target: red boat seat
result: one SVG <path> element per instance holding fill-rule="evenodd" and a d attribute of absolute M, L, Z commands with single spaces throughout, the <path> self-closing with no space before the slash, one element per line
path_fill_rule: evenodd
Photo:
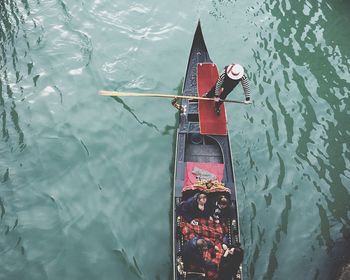
<path fill-rule="evenodd" d="M 220 106 L 221 112 L 219 116 L 214 112 L 214 101 L 209 101 L 199 100 L 199 113 L 200 129 L 200 133 L 204 135 L 227 135 L 227 126 L 226 113 L 224 104 Z M 211 89 L 216 82 L 218 78 L 218 71 L 216 65 L 211 63 L 201 63 L 197 65 L 197 86 L 198 96 L 201 97 Z"/>

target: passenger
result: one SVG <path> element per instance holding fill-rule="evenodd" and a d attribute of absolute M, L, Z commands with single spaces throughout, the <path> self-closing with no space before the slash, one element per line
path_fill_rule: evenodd
<path fill-rule="evenodd" d="M 209 260 L 205 260 L 203 256 L 204 251 L 208 250 L 209 249 L 214 249 L 214 245 L 210 242 L 196 236 L 195 237 L 189 240 L 184 244 L 183 249 L 183 258 L 185 266 L 185 269 L 189 269 L 191 265 L 194 266 L 198 267 L 204 270 L 205 271 L 211 270 L 215 270 L 217 269 L 217 265 Z M 211 256 L 214 257 L 216 256 Z"/>
<path fill-rule="evenodd" d="M 232 280 L 233 276 L 235 276 L 236 275 L 243 260 L 243 256 L 244 254 L 242 249 L 237 247 L 238 248 L 229 248 L 224 244 L 223 244 L 222 248 L 226 251 L 225 252 L 221 258 L 219 268 L 219 273 L 218 280 Z"/>
<path fill-rule="evenodd" d="M 179 214 L 183 216 L 185 220 L 193 225 L 198 225 L 198 221 L 194 220 L 197 218 L 210 218 L 210 211 L 209 207 L 207 203 L 207 198 L 206 194 L 202 193 L 197 193 L 192 197 L 183 202 L 180 206 L 180 212 Z"/>
<path fill-rule="evenodd" d="M 231 91 L 236 87 L 239 82 L 241 82 L 243 89 L 245 97 L 244 104 L 251 104 L 251 98 L 250 89 L 249 85 L 248 80 L 244 72 L 244 68 L 238 64 L 232 64 L 227 66 L 226 66 L 221 74 L 215 84 L 210 91 L 202 97 L 208 97 L 210 98 L 215 96 L 215 112 L 218 116 L 220 113 L 220 107 L 223 102 L 219 99 L 224 100 Z"/>
<path fill-rule="evenodd" d="M 232 206 L 233 205 L 229 205 L 229 200 L 223 195 L 221 196 L 219 196 L 214 206 L 214 208 L 212 214 L 213 218 L 216 223 L 222 223 L 228 221 L 226 220 L 233 217 L 234 210 Z"/>

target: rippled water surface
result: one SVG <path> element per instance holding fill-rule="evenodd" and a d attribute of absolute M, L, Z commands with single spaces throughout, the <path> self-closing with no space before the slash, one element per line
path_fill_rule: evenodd
<path fill-rule="evenodd" d="M 143 92 L 162 92 L 176 94 L 181 85 L 195 28 L 199 17 L 211 57 L 220 68 L 233 61 L 244 65 L 250 78 L 254 104 L 250 106 L 233 105 L 228 108 L 229 124 L 235 167 L 244 252 L 244 279 L 329 279 L 329 253 L 335 241 L 348 231 L 350 224 L 350 147 L 349 69 L 350 59 L 350 2 L 345 0 L 323 1 L 253 1 L 223 0 L 201 1 L 14 0 L 0 0 L 0 279 L 171 279 L 171 206 L 174 140 L 177 114 L 167 100 L 99 97 L 96 92 L 101 89 Z M 237 88 L 231 98 L 243 98 L 241 88 Z"/>

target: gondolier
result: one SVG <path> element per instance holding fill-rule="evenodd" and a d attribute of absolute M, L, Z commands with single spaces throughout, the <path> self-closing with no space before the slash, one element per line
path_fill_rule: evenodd
<path fill-rule="evenodd" d="M 219 99 L 224 100 L 231 91 L 236 87 L 239 82 L 241 82 L 244 91 L 245 99 L 244 103 L 249 104 L 251 103 L 251 98 L 250 89 L 247 77 L 244 73 L 244 69 L 241 65 L 237 64 L 232 64 L 225 67 L 223 72 L 220 75 L 216 83 L 208 93 L 203 96 L 211 98 L 215 96 L 215 112 L 218 116 L 220 113 L 220 107 L 222 103 Z"/>

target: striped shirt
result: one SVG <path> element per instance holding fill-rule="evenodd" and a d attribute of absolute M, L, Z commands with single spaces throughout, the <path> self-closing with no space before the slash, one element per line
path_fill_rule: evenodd
<path fill-rule="evenodd" d="M 241 82 L 243 89 L 245 97 L 246 102 L 247 101 L 250 101 L 251 97 L 251 93 L 249 83 L 247 78 L 244 74 L 241 80 Z"/>
<path fill-rule="evenodd" d="M 220 75 L 216 83 L 215 92 L 215 96 L 219 96 L 219 94 L 223 84 L 225 76 L 226 76 L 226 71 L 224 70 Z"/>
<path fill-rule="evenodd" d="M 249 83 L 247 78 L 244 74 L 240 81 L 242 85 L 246 101 L 249 101 L 251 97 L 251 93 Z M 217 81 L 215 88 L 215 96 L 219 96 L 220 91 L 224 82 L 224 80 L 226 76 L 226 70 L 224 70 L 220 75 Z"/>

